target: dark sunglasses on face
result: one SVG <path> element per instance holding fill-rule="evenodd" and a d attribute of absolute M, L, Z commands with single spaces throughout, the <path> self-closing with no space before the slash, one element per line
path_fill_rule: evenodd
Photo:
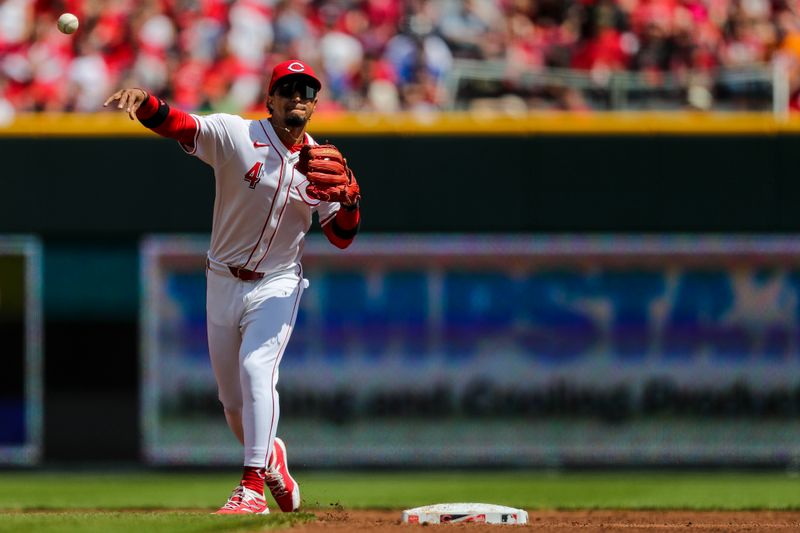
<path fill-rule="evenodd" d="M 283 82 L 276 87 L 275 92 L 282 97 L 288 98 L 292 98 L 297 91 L 302 99 L 312 99 L 318 94 L 318 89 L 308 84 L 308 82 L 301 80 L 293 80 L 291 81 Z"/>

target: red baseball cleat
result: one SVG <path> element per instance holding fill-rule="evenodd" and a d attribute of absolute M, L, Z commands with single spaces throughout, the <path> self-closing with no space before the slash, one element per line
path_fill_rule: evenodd
<path fill-rule="evenodd" d="M 299 485 L 289 473 L 286 457 L 286 448 L 284 443 L 281 439 L 276 437 L 274 441 L 273 451 L 270 457 L 269 465 L 266 471 L 265 482 L 279 507 L 284 512 L 292 512 L 298 510 L 301 502 Z"/>
<path fill-rule="evenodd" d="M 269 510 L 264 495 L 240 485 L 235 488 L 225 505 L 213 514 L 269 514 Z"/>

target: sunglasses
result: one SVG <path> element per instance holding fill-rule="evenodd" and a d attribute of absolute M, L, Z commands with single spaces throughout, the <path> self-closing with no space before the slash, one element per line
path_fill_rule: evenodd
<path fill-rule="evenodd" d="M 316 87 L 309 85 L 307 81 L 303 80 L 292 80 L 281 83 L 276 86 L 275 91 L 279 96 L 287 98 L 292 98 L 296 92 L 299 93 L 302 99 L 312 99 L 316 97 L 318 90 Z"/>

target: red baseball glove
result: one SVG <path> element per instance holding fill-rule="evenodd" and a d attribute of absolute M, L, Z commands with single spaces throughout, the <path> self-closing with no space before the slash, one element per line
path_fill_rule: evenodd
<path fill-rule="evenodd" d="M 360 199 L 360 189 L 351 170 L 347 166 L 346 160 L 335 146 L 328 144 L 322 145 L 303 145 L 296 168 L 305 175 L 309 182 L 306 191 L 311 198 L 329 202 L 338 202 L 348 205 L 355 203 Z"/>

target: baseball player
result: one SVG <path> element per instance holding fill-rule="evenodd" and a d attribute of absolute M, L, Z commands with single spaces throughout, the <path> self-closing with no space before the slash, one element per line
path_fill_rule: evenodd
<path fill-rule="evenodd" d="M 141 88 L 122 89 L 106 99 L 105 106 L 112 104 L 160 135 L 177 140 L 186 152 L 196 156 L 214 168 L 216 190 L 210 248 L 207 257 L 207 325 L 210 357 L 227 423 L 244 448 L 243 479 L 217 514 L 269 513 L 264 490 L 266 484 L 282 511 L 296 511 L 300 505 L 300 490 L 288 470 L 285 443 L 275 436 L 279 417 L 277 384 L 280 362 L 296 320 L 300 298 L 307 285 L 300 261 L 305 233 L 309 232 L 314 212 L 331 244 L 345 249 L 353 240 L 360 225 L 360 189 L 342 154 L 333 145 L 318 145 L 305 130 L 317 104 L 321 83 L 311 67 L 297 59 L 275 65 L 269 83 L 266 105 L 270 113 L 264 120 L 249 120 L 229 114 L 193 115 L 173 108 Z"/>

